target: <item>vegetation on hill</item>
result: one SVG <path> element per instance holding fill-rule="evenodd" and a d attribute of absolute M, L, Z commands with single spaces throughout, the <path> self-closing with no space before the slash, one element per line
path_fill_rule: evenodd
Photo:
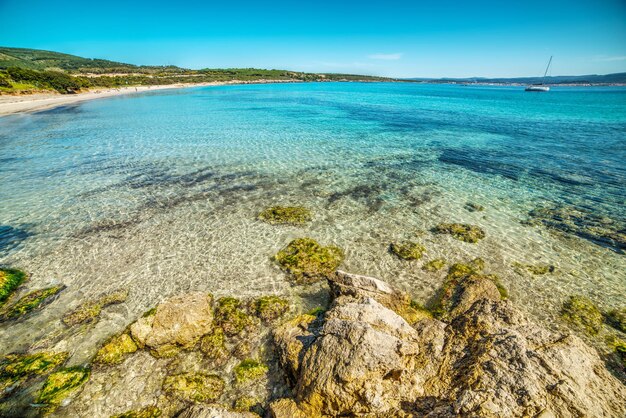
<path fill-rule="evenodd" d="M 293 81 L 389 81 L 390 79 L 379 77 L 342 74 L 320 74 L 296 72 L 283 70 L 272 70 L 248 68 L 240 69 L 206 69 L 194 70 L 171 66 L 140 66 L 99 59 L 91 59 L 49 51 L 18 48 L 0 47 L 0 93 L 30 92 L 45 90 L 55 90 L 61 93 L 74 93 L 82 89 L 103 87 L 112 88 L 127 86 L 214 82 L 270 80 Z"/>

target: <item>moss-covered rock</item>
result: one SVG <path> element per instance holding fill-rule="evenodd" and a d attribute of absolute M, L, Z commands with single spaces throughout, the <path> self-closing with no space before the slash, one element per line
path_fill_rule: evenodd
<path fill-rule="evenodd" d="M 0 308 L 13 293 L 28 277 L 26 273 L 20 270 L 16 269 L 0 269 Z"/>
<path fill-rule="evenodd" d="M 223 297 L 218 300 L 214 315 L 215 320 L 226 335 L 233 336 L 239 334 L 245 328 L 253 323 L 249 315 L 242 309 L 243 305 L 239 299 L 231 297 Z"/>
<path fill-rule="evenodd" d="M 154 406 L 150 406 L 137 410 L 131 410 L 121 414 L 111 416 L 111 418 L 156 418 L 162 416 L 162 411 L 158 407 Z"/>
<path fill-rule="evenodd" d="M 423 255 L 425 251 L 425 247 L 415 242 L 409 241 L 402 241 L 404 242 L 391 243 L 389 249 L 391 253 L 402 259 L 407 260 L 419 260 Z"/>
<path fill-rule="evenodd" d="M 536 265 L 526 264 L 515 262 L 513 265 L 514 268 L 521 270 L 525 270 L 534 275 L 544 275 L 550 273 L 556 272 L 556 268 L 554 265 L 542 264 Z"/>
<path fill-rule="evenodd" d="M 333 246 L 323 246 L 311 238 L 300 238 L 294 240 L 276 254 L 275 259 L 281 267 L 284 270 L 291 274 L 296 281 L 302 283 L 311 283 L 323 279 L 334 272 L 342 262 L 344 257 L 344 253 L 340 248 Z"/>
<path fill-rule="evenodd" d="M 40 392 L 37 399 L 37 403 L 52 405 L 59 405 L 63 400 L 77 391 L 90 377 L 90 369 L 76 366 L 62 369 L 49 375 Z"/>
<path fill-rule="evenodd" d="M 21 298 L 13 305 L 9 307 L 4 315 L 5 318 L 12 319 L 20 317 L 38 309 L 42 308 L 53 301 L 60 291 L 61 292 L 66 286 L 59 285 L 43 289 L 40 289 L 29 293 Z"/>
<path fill-rule="evenodd" d="M 40 375 L 48 373 L 60 366 L 67 360 L 69 353 L 65 352 L 54 353 L 50 352 L 41 352 L 32 354 L 8 354 L 0 363 L 0 376 L 22 377 L 34 375 Z"/>
<path fill-rule="evenodd" d="M 485 237 L 485 232 L 479 227 L 474 225 L 455 223 L 441 223 L 434 228 L 434 232 L 441 234 L 450 234 L 455 238 L 464 242 L 472 243 L 476 243 Z"/>
<path fill-rule="evenodd" d="M 243 412 L 247 411 L 258 412 L 258 408 L 261 404 L 261 399 L 251 396 L 244 396 L 239 398 L 234 402 L 233 407 L 234 410 Z"/>
<path fill-rule="evenodd" d="M 100 350 L 97 353 L 94 359 L 95 363 L 110 365 L 114 364 L 118 364 L 122 362 L 128 354 L 134 353 L 138 348 L 134 341 L 126 332 L 122 334 L 114 337 L 104 344 Z"/>
<path fill-rule="evenodd" d="M 273 225 L 281 224 L 296 225 L 302 225 L 307 223 L 313 218 L 310 210 L 304 207 L 298 206 L 274 206 L 266 209 L 258 214 L 258 219 Z"/>
<path fill-rule="evenodd" d="M 225 345 L 225 338 L 223 329 L 220 327 L 215 327 L 211 333 L 204 336 L 200 341 L 200 349 L 209 359 L 214 360 L 220 360 L 225 359 L 228 355 L 228 351 Z"/>
<path fill-rule="evenodd" d="M 149 354 L 156 358 L 171 358 L 176 356 L 182 351 L 182 347 L 178 345 L 174 344 L 163 344 L 150 349 Z"/>
<path fill-rule="evenodd" d="M 234 368 L 234 372 L 236 380 L 239 383 L 248 382 L 246 381 L 256 380 L 264 376 L 268 372 L 268 367 L 264 364 L 254 359 L 245 359 Z"/>
<path fill-rule="evenodd" d="M 563 318 L 585 332 L 590 335 L 595 335 L 601 330 L 603 322 L 603 316 L 601 312 L 589 298 L 582 296 L 577 295 L 569 297 L 569 300 L 564 303 L 561 313 Z"/>
<path fill-rule="evenodd" d="M 107 306 L 124 302 L 128 296 L 128 291 L 124 289 L 121 289 L 102 295 L 96 299 L 85 302 L 75 309 L 66 313 L 62 319 L 63 323 L 68 326 L 72 326 L 84 323 L 95 321 L 99 316 L 103 308 L 107 307 Z"/>
<path fill-rule="evenodd" d="M 613 327 L 625 333 L 626 333 L 626 307 L 622 307 L 621 309 L 615 309 L 607 313 L 607 322 Z"/>
<path fill-rule="evenodd" d="M 446 263 L 445 259 L 441 258 L 440 258 L 429 261 L 421 268 L 424 270 L 430 272 L 435 272 L 440 270 L 444 267 Z"/>
<path fill-rule="evenodd" d="M 484 211 L 485 208 L 482 205 L 471 202 L 467 202 L 464 207 L 464 208 L 470 212 Z"/>
<path fill-rule="evenodd" d="M 289 308 L 289 302 L 285 299 L 273 295 L 271 296 L 264 296 L 256 299 L 253 303 L 254 312 L 259 318 L 266 322 L 269 322 L 283 316 Z"/>
<path fill-rule="evenodd" d="M 213 402 L 219 399 L 223 392 L 225 387 L 224 380 L 217 375 L 193 372 L 180 374 L 166 377 L 163 383 L 163 390 L 169 395 L 185 401 L 209 403 Z"/>

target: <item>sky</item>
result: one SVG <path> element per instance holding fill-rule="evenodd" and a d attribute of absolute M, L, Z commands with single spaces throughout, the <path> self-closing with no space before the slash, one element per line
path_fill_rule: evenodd
<path fill-rule="evenodd" d="M 104 2 L 84 0 L 0 0 L 0 45 L 58 51 L 86 57 L 149 65 L 176 65 L 189 68 L 223 68 L 246 67 L 286 69 L 295 71 L 352 73 L 399 77 L 498 77 L 542 75 L 550 55 L 554 56 L 552 75 L 575 75 L 626 72 L 626 0 L 579 0 L 475 1 L 469 2 L 438 0 L 334 1 L 214 1 L 108 0 Z"/>

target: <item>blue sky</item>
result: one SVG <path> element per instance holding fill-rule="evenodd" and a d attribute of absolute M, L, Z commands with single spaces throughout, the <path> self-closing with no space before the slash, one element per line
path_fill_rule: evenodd
<path fill-rule="evenodd" d="M 363 1 L 224 1 L 124 1 L 0 0 L 0 45 L 53 50 L 94 58 L 103 58 L 137 64 L 171 64 L 193 68 L 218 67 L 247 67 L 276 68 L 314 72 L 343 72 L 403 77 L 496 76 L 533 76 L 541 74 L 549 56 L 555 55 L 552 75 L 626 72 L 626 0 L 490 1 L 456 2 L 442 0 L 369 2 Z"/>

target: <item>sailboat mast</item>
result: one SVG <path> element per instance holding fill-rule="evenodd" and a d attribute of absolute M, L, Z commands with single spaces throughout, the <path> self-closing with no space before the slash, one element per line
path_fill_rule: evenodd
<path fill-rule="evenodd" d="M 545 78 L 548 72 L 549 68 L 550 67 L 553 56 L 550 57 L 550 58 L 543 77 Z"/>

